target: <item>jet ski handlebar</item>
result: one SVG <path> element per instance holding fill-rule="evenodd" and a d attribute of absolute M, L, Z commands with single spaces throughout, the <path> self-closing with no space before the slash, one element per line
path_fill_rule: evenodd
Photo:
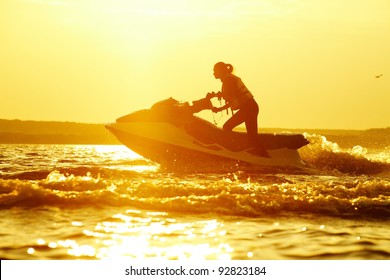
<path fill-rule="evenodd" d="M 163 110 L 180 110 L 183 112 L 187 112 L 192 114 L 197 113 L 203 110 L 212 110 L 213 106 L 210 99 L 206 97 L 198 100 L 192 101 L 192 105 L 189 104 L 189 102 L 180 102 L 172 98 L 166 99 L 158 102 L 154 104 L 151 108 L 151 109 L 160 111 Z"/>
<path fill-rule="evenodd" d="M 220 91 L 218 92 L 211 92 L 207 93 L 206 98 L 209 99 L 216 97 L 218 97 L 218 99 L 221 99 L 222 95 L 221 97 L 221 93 Z"/>
<path fill-rule="evenodd" d="M 209 109 L 209 110 L 213 109 L 213 106 L 210 99 L 210 98 L 205 97 L 207 98 L 201 98 L 203 99 L 196 100 L 192 102 L 193 105 L 191 106 L 193 114 L 194 113 L 200 112 L 200 111 Z"/>

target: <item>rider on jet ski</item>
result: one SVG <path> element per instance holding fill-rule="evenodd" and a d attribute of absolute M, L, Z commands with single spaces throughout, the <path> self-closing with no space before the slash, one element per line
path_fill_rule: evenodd
<path fill-rule="evenodd" d="M 229 108 L 233 111 L 238 110 L 224 124 L 222 129 L 230 131 L 239 125 L 245 123 L 246 128 L 250 143 L 255 149 L 258 148 L 258 143 L 257 139 L 258 131 L 258 122 L 257 120 L 259 111 L 259 107 L 252 94 L 245 85 L 240 78 L 232 74 L 233 70 L 233 66 L 231 64 L 227 64 L 223 62 L 217 62 L 214 67 L 214 77 L 221 80 L 222 84 L 222 90 L 216 93 L 212 92 L 207 94 L 206 98 L 210 99 L 216 97 L 220 100 L 222 98 L 225 100 L 226 104 L 218 108 L 213 106 L 212 111 L 216 113 Z M 265 153 L 265 150 L 261 151 Z"/>

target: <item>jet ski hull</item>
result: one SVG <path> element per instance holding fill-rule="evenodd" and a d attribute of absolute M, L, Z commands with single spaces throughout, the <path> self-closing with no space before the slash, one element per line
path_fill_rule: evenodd
<path fill-rule="evenodd" d="M 199 167 L 206 164 L 210 164 L 217 165 L 222 168 L 228 166 L 232 166 L 238 161 L 220 156 L 211 154 L 190 149 L 142 136 L 134 134 L 129 134 L 123 131 L 117 129 L 110 125 L 105 126 L 114 134 L 119 141 L 131 150 L 154 162 L 158 163 L 162 166 L 168 169 L 184 169 L 190 166 L 193 167 Z"/>
<path fill-rule="evenodd" d="M 164 166 L 170 167 L 187 166 L 188 164 L 199 165 L 208 163 L 221 164 L 230 166 L 234 163 L 238 162 L 262 166 L 291 166 L 298 167 L 303 165 L 297 149 L 284 147 L 267 150 L 268 157 L 258 155 L 251 152 L 251 148 L 231 150 L 221 145 L 204 141 L 194 138 L 183 130 L 167 123 L 142 122 L 122 123 L 117 122 L 105 126 L 117 137 L 119 141 L 133 151 L 151 160 Z M 288 135 L 259 134 L 259 137 L 268 140 L 270 145 L 274 144 L 271 139 L 281 138 L 283 141 L 287 141 Z"/>
<path fill-rule="evenodd" d="M 242 163 L 259 166 L 302 166 L 302 162 L 297 149 L 309 143 L 302 135 L 282 134 L 258 134 L 256 149 L 249 143 L 249 139 L 246 133 L 231 131 L 225 131 L 205 120 L 192 114 L 211 105 L 209 100 L 202 100 L 191 107 L 186 103 L 180 103 L 171 98 L 154 104 L 151 109 L 137 111 L 117 119 L 115 123 L 107 124 L 106 128 L 112 132 L 118 139 L 122 143 L 135 152 L 159 164 L 170 167 L 186 166 L 191 164 L 202 165 L 210 163 L 216 165 L 228 163 Z"/>

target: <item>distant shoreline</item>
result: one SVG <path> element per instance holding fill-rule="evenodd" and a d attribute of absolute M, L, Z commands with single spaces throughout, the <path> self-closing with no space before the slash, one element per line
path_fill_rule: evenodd
<path fill-rule="evenodd" d="M 70 122 L 42 121 L 32 121 L 10 120 L 0 119 L 0 143 L 3 144 L 120 144 L 120 142 L 111 134 L 105 129 L 104 124 L 93 124 Z"/>
<path fill-rule="evenodd" d="M 104 124 L 94 124 L 70 122 L 46 121 L 34 121 L 12 120 L 0 119 L 0 144 L 95 144 L 110 145 L 121 144 L 104 126 Z M 367 138 L 372 138 L 372 146 L 375 147 L 379 142 L 386 146 L 390 145 L 390 126 L 387 128 L 382 128 L 363 130 L 331 129 L 295 129 L 273 128 L 259 128 L 259 132 L 270 133 L 279 133 L 283 132 L 316 134 L 324 136 L 330 141 L 337 143 L 345 143 L 349 146 L 361 145 L 361 143 L 367 143 Z M 383 135 L 389 135 L 388 137 L 383 137 Z M 361 141 L 364 137 L 365 141 Z"/>

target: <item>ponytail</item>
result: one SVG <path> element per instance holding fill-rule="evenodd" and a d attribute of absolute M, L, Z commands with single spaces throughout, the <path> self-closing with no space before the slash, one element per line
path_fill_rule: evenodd
<path fill-rule="evenodd" d="M 227 64 L 223 62 L 219 62 L 215 64 L 214 68 L 216 68 L 221 69 L 224 73 L 228 74 L 231 74 L 233 71 L 233 66 L 231 64 Z"/>
<path fill-rule="evenodd" d="M 224 64 L 226 65 L 226 69 L 229 74 L 231 74 L 233 71 L 233 66 L 230 64 Z"/>

